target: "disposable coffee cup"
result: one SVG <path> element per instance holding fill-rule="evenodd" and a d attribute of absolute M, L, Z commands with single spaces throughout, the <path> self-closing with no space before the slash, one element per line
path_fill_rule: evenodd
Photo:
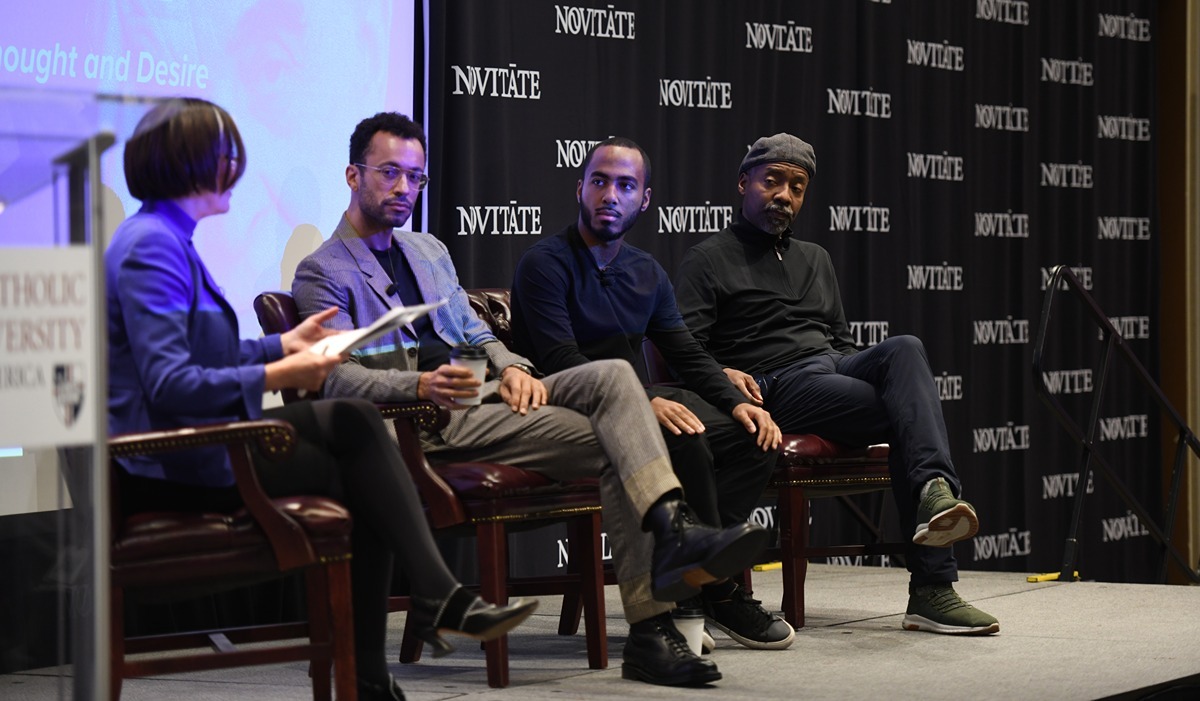
<path fill-rule="evenodd" d="M 454 366 L 461 366 L 470 368 L 475 377 L 482 384 L 485 380 L 488 361 L 487 352 L 481 347 L 473 345 L 463 344 L 450 349 L 450 364 Z M 473 397 L 462 397 L 454 399 L 456 403 L 466 405 L 477 405 L 481 403 L 481 393 Z"/>
<path fill-rule="evenodd" d="M 698 656 L 702 655 L 702 639 L 704 624 L 704 616 L 702 608 L 678 607 L 672 610 L 672 616 L 674 624 L 679 632 L 684 636 L 692 653 Z"/>

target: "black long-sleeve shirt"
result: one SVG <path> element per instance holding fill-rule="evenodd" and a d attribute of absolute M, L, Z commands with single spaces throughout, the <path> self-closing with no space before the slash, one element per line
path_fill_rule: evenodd
<path fill-rule="evenodd" d="M 685 255 L 675 280 L 678 306 L 692 335 L 721 363 L 758 376 L 808 357 L 833 351 L 851 355 L 857 351 L 845 317 L 835 272 L 827 251 L 817 244 L 792 239 L 789 231 L 779 238 L 754 227 L 739 213 L 735 223 L 691 248 Z"/>
<path fill-rule="evenodd" d="M 517 352 L 535 361 L 539 368 L 548 374 L 598 359 L 624 359 L 640 370 L 642 337 L 649 337 L 687 387 L 726 413 L 746 400 L 713 359 L 689 333 L 678 310 L 670 280 L 660 265 L 647 253 L 624 242 L 615 258 L 601 271 L 574 225 L 530 247 L 518 263 L 512 288 L 513 338 Z"/>

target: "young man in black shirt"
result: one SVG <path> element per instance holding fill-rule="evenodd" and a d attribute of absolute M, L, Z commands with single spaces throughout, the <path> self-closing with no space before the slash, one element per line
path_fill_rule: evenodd
<path fill-rule="evenodd" d="M 714 526 L 745 522 L 761 496 L 776 459 L 781 432 L 761 405 L 757 387 L 747 374 L 723 368 L 691 337 L 676 307 L 674 291 L 664 270 L 650 255 L 625 242 L 625 235 L 650 202 L 650 162 L 643 149 L 631 140 L 617 137 L 600 142 L 588 152 L 577 188 L 578 222 L 530 247 L 519 262 L 512 288 L 514 346 L 546 372 L 556 372 L 602 359 L 622 359 L 640 367 L 643 337 L 652 340 L 687 388 L 653 386 L 647 391 L 687 498 L 701 519 Z M 683 604 L 703 607 L 710 622 L 749 648 L 782 649 L 793 643 L 794 631 L 782 618 L 770 614 L 730 580 L 704 586 L 700 600 Z"/>

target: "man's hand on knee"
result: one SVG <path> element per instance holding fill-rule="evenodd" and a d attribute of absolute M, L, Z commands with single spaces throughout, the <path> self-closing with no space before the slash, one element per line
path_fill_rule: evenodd
<path fill-rule="evenodd" d="M 510 407 L 513 411 L 525 415 L 530 410 L 536 410 L 548 401 L 548 390 L 541 381 L 515 366 L 509 366 L 503 370 L 500 387 L 500 393 L 502 398 Z"/>
<path fill-rule="evenodd" d="M 655 415 L 660 424 L 676 435 L 687 434 L 692 435 L 703 433 L 705 428 L 702 422 L 683 404 L 659 397 L 654 397 L 650 402 Z"/>
<path fill-rule="evenodd" d="M 733 418 L 743 424 L 750 433 L 757 433 L 757 445 L 764 451 L 775 449 L 780 445 L 782 432 L 766 410 L 748 403 L 736 405 L 732 412 Z"/>

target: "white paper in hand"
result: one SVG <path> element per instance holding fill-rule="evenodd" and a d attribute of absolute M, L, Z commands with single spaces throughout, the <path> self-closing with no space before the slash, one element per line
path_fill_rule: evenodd
<path fill-rule="evenodd" d="M 393 308 L 379 318 L 369 326 L 326 337 L 310 346 L 309 351 L 322 355 L 339 355 L 355 349 L 416 319 L 434 309 L 446 303 L 446 298 L 436 302 L 410 306 Z"/>

